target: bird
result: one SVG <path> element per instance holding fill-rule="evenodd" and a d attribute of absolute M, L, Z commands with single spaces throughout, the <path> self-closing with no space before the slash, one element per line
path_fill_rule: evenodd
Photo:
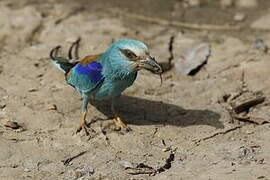
<path fill-rule="evenodd" d="M 138 40 L 123 38 L 125 39 L 120 39 L 114 42 L 102 53 L 95 55 L 89 55 L 79 58 L 77 52 L 80 39 L 73 43 L 69 50 L 68 57 L 58 56 L 58 51 L 61 46 L 57 46 L 50 51 L 50 60 L 56 67 L 64 73 L 67 84 L 71 85 L 78 92 L 82 98 L 81 116 L 80 125 L 76 132 L 80 132 L 83 128 L 88 135 L 90 131 L 95 132 L 95 130 L 86 122 L 86 118 L 88 110 L 88 105 L 91 100 L 100 100 L 111 99 L 111 110 L 114 116 L 115 125 L 120 129 L 131 131 L 131 129 L 120 116 L 115 107 L 118 102 L 117 101 L 123 91 L 132 85 L 136 79 L 138 73 L 142 68 L 157 74 L 162 74 L 162 68 L 152 55 L 151 57 L 148 47 L 142 42 Z M 72 56 L 72 52 L 75 47 L 75 61 Z"/>

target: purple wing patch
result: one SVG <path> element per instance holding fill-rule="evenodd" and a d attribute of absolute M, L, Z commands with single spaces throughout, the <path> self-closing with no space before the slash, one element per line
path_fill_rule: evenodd
<path fill-rule="evenodd" d="M 84 66 L 85 65 L 82 65 L 78 63 L 76 66 L 76 70 L 78 74 L 80 74 L 87 75 L 90 80 L 94 83 L 96 83 L 100 81 L 101 79 L 102 81 L 102 65 L 100 63 L 96 62 L 93 62 L 89 64 Z"/>

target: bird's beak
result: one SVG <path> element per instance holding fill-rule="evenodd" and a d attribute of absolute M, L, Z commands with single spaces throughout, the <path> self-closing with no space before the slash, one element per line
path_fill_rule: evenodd
<path fill-rule="evenodd" d="M 139 61 L 139 67 L 142 68 L 143 68 L 157 74 L 161 74 L 162 73 L 162 69 L 160 65 L 157 62 L 154 57 L 148 56 L 144 59 Z"/>

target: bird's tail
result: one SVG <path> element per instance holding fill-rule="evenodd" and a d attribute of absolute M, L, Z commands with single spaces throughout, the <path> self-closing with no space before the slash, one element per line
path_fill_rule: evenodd
<path fill-rule="evenodd" d="M 50 53 L 50 57 L 51 61 L 57 68 L 65 73 L 65 74 L 69 72 L 76 64 L 77 63 L 73 63 L 69 61 L 69 59 L 62 57 L 57 56 L 58 52 L 58 50 L 59 50 L 61 46 L 57 46 L 51 50 Z"/>

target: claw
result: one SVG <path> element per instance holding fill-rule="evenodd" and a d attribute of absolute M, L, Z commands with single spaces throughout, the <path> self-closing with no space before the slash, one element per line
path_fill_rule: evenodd
<path fill-rule="evenodd" d="M 119 130 L 123 129 L 127 131 L 131 131 L 133 130 L 129 127 L 127 125 L 120 117 L 115 117 L 114 121 L 116 126 L 119 128 L 115 130 Z"/>
<path fill-rule="evenodd" d="M 93 132 L 93 133 L 97 132 L 95 130 L 85 123 L 81 124 L 79 128 L 76 130 L 76 134 L 79 133 L 83 128 L 85 131 L 86 135 L 89 135 L 89 131 Z"/>
<path fill-rule="evenodd" d="M 96 131 L 87 124 L 85 118 L 86 120 L 86 113 L 83 113 L 82 116 L 80 123 L 80 127 L 77 129 L 76 134 L 82 130 L 83 128 L 85 131 L 86 135 L 89 135 L 89 131 L 93 132 L 94 134 L 95 132 Z"/>

